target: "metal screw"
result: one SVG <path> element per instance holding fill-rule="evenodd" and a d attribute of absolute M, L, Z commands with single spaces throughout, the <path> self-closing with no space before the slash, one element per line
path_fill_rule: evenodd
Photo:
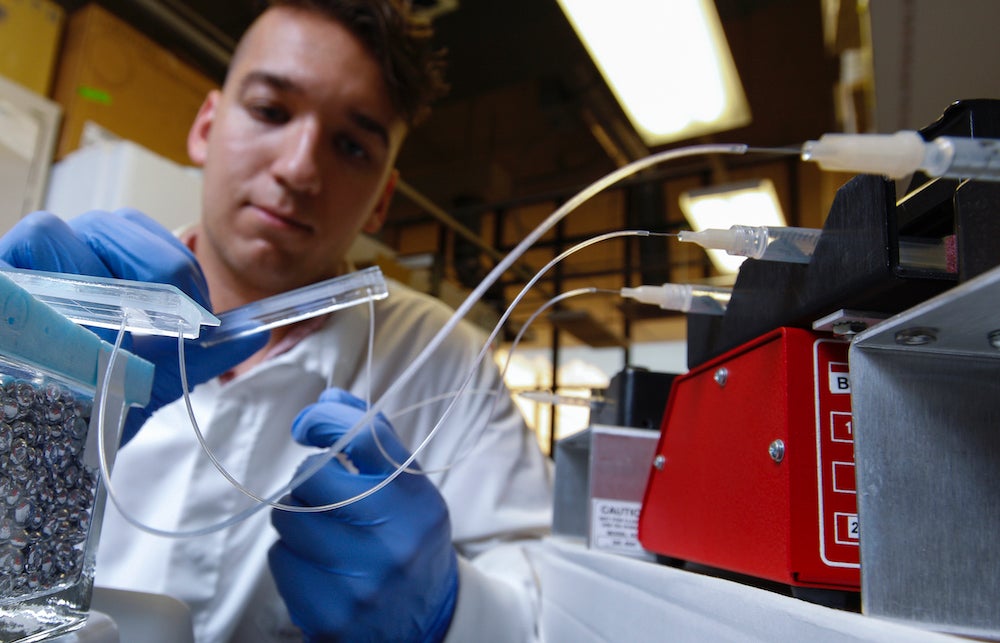
<path fill-rule="evenodd" d="M 728 381 L 728 377 L 729 373 L 727 368 L 721 366 L 714 374 L 714 380 L 720 387 L 724 387 Z"/>
<path fill-rule="evenodd" d="M 1000 350 L 1000 329 L 991 331 L 988 335 L 988 340 L 991 346 L 996 349 Z"/>
<path fill-rule="evenodd" d="M 915 327 L 902 330 L 896 333 L 895 338 L 897 344 L 912 346 L 926 345 L 937 340 L 937 329 L 920 327 Z"/>
<path fill-rule="evenodd" d="M 835 336 L 851 337 L 867 329 L 867 323 L 856 320 L 845 320 L 843 321 L 839 321 L 833 324 L 832 331 Z"/>
<path fill-rule="evenodd" d="M 665 456 L 661 455 L 658 455 L 654 458 L 653 465 L 657 470 L 663 470 L 666 460 Z"/>
<path fill-rule="evenodd" d="M 782 462 L 785 454 L 785 445 L 782 439 L 776 439 L 768 446 L 768 452 L 772 460 L 776 463 Z"/>

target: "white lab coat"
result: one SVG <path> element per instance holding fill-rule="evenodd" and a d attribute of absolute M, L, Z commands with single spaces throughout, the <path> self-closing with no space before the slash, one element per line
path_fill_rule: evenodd
<path fill-rule="evenodd" d="M 550 524 L 551 488 L 548 464 L 505 389 L 487 429 L 482 426 L 494 398 L 480 394 L 467 395 L 449 421 L 418 458 L 447 501 L 460 562 L 460 595 L 448 640 L 532 640 L 536 601 L 531 572 L 517 542 L 544 534 Z M 100 541 L 95 584 L 180 597 L 192 608 L 197 641 L 294 641 L 298 637 L 272 581 L 265 554 L 276 538 L 267 507 L 232 525 L 197 537 L 167 538 L 138 530 L 109 502 Z M 365 371 L 370 309 L 364 305 L 333 313 L 322 327 L 286 352 L 269 359 L 225 385 L 216 379 L 195 388 L 191 396 L 195 417 L 212 450 L 235 478 L 262 497 L 276 493 L 289 481 L 302 460 L 315 451 L 295 444 L 288 431 L 295 416 L 327 387 L 332 370 L 332 383 L 365 399 L 369 380 Z M 112 480 L 115 496 L 132 518 L 164 531 L 195 530 L 220 523 L 257 504 L 233 489 L 201 451 L 182 400 L 160 410 L 118 455 Z M 390 297 L 374 305 L 374 367 L 370 378 L 372 400 L 378 399 L 452 313 L 438 301 L 390 281 Z M 394 418 L 393 412 L 458 389 L 486 336 L 463 323 L 396 399 L 389 400 L 385 410 L 405 445 L 413 449 L 434 426 L 448 400 Z M 488 357 L 470 386 L 477 391 L 494 390 L 500 376 Z"/>

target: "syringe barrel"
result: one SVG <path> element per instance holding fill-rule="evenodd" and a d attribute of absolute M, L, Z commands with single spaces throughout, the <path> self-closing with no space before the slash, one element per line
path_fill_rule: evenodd
<path fill-rule="evenodd" d="M 1000 140 L 952 137 L 940 137 L 928 144 L 922 168 L 931 176 L 963 179 L 967 178 L 981 180 L 1000 181 Z"/>
<path fill-rule="evenodd" d="M 736 242 L 734 250 L 728 253 L 761 260 L 797 263 L 809 263 L 822 231 L 817 229 L 790 227 L 752 226 L 735 225 L 730 228 L 733 232 Z"/>
<path fill-rule="evenodd" d="M 683 312 L 718 315 L 724 314 L 731 295 L 731 289 L 704 285 L 665 283 L 659 286 L 644 285 L 633 288 L 621 288 L 622 297 L 627 297 L 645 303 L 657 305 L 666 310 L 672 310 Z"/>
<path fill-rule="evenodd" d="M 726 288 L 692 284 L 690 288 L 690 302 L 687 312 L 691 313 L 715 315 L 724 315 L 731 297 L 732 292 L 731 288 Z"/>

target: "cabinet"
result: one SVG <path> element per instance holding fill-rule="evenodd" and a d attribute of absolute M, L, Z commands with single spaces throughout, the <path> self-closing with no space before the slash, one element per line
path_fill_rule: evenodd
<path fill-rule="evenodd" d="M 120 137 L 137 143 L 177 163 L 190 164 L 186 149 L 186 137 L 191 124 L 206 94 L 217 85 L 213 80 L 97 4 L 89 4 L 73 13 L 67 23 L 64 43 L 57 67 L 52 97 L 64 108 L 64 123 L 55 154 L 58 159 L 80 146 L 85 123 L 91 121 Z"/>

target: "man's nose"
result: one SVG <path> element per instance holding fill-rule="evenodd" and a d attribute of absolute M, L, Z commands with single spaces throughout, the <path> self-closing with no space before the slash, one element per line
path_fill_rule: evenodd
<path fill-rule="evenodd" d="M 320 139 L 320 129 L 315 122 L 304 120 L 290 126 L 287 130 L 278 155 L 273 164 L 273 172 L 280 182 L 293 191 L 314 194 L 320 190 L 320 175 L 318 167 L 318 159 Z"/>

